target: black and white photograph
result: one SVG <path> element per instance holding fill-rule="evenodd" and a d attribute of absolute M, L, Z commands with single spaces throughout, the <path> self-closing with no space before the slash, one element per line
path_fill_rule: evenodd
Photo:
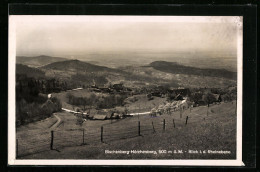
<path fill-rule="evenodd" d="M 118 164 L 131 165 L 220 165 L 243 166 L 242 157 L 242 116 L 243 16 L 156 16 L 84 15 L 9 15 L 9 81 L 8 125 L 9 133 L 9 163 L 23 165 L 31 164 L 88 165 L 114 165 Z"/>

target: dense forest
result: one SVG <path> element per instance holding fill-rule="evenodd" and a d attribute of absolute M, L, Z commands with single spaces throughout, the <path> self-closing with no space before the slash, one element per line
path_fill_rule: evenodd
<path fill-rule="evenodd" d="M 51 116 L 53 112 L 61 111 L 61 102 L 56 98 L 51 98 L 49 100 L 45 93 L 60 91 L 66 89 L 66 83 L 62 83 L 54 79 L 47 80 L 41 79 L 36 79 L 32 77 L 28 77 L 25 75 L 21 75 L 17 74 L 16 77 L 16 124 L 17 126 L 26 124 L 35 121 L 43 119 Z"/>

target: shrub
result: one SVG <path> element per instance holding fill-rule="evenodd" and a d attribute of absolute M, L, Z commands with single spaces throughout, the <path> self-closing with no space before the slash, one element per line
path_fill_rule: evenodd
<path fill-rule="evenodd" d="M 24 99 L 21 99 L 21 100 L 17 102 L 16 117 L 16 122 L 17 126 L 22 125 L 39 120 L 49 117 L 53 114 L 52 113 L 56 112 L 61 110 L 61 105 L 60 101 L 56 98 L 51 98 L 53 99 L 48 99 L 46 102 L 42 103 L 43 104 L 37 102 L 29 103 Z"/>

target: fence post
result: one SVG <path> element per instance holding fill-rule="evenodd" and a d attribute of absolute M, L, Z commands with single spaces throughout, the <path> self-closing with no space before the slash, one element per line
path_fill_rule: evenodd
<path fill-rule="evenodd" d="M 153 120 L 152 123 L 154 134 L 156 132 L 154 127 Z"/>
<path fill-rule="evenodd" d="M 83 138 L 83 146 L 85 144 L 84 139 L 84 137 L 85 133 L 84 135 L 85 131 L 84 133 L 85 129 L 83 127 L 83 136 L 82 134 Z"/>
<path fill-rule="evenodd" d="M 18 156 L 18 139 L 16 139 L 16 159 Z"/>
<path fill-rule="evenodd" d="M 52 129 L 51 134 L 51 138 L 50 149 L 53 150 L 53 145 L 54 135 L 54 131 Z"/>
<path fill-rule="evenodd" d="M 163 125 L 163 129 L 165 132 L 165 120 L 164 118 Z"/>
<path fill-rule="evenodd" d="M 186 121 L 185 125 L 187 125 L 188 119 L 188 115 L 186 118 Z"/>
<path fill-rule="evenodd" d="M 138 135 L 141 136 L 140 125 L 140 121 L 138 121 Z"/>
<path fill-rule="evenodd" d="M 103 126 L 101 126 L 101 142 L 103 142 Z"/>
<path fill-rule="evenodd" d="M 175 129 L 175 122 L 173 118 L 173 125 Z"/>

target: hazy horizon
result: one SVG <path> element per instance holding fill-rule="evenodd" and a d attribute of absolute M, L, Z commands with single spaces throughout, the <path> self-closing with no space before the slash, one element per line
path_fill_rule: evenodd
<path fill-rule="evenodd" d="M 16 56 L 38 56 L 43 55 L 88 61 L 104 62 L 110 61 L 115 64 L 118 60 L 127 61 L 137 61 L 143 63 L 151 62 L 151 60 L 164 60 L 188 63 L 189 59 L 191 64 L 198 59 L 206 59 L 208 63 L 217 63 L 236 69 L 238 38 L 243 36 L 236 33 L 241 29 L 241 18 L 233 16 L 141 16 L 10 16 L 15 19 L 16 29 Z"/>
<path fill-rule="evenodd" d="M 82 61 L 89 62 L 93 64 L 110 67 L 114 68 L 128 66 L 144 66 L 149 64 L 155 61 L 161 61 L 176 62 L 183 65 L 190 66 L 205 68 L 211 68 L 224 69 L 232 71 L 236 71 L 237 69 L 236 59 L 235 56 L 224 54 L 196 54 L 192 53 L 188 54 L 183 54 L 179 52 L 175 54 L 164 54 L 164 56 L 161 54 L 136 54 L 138 53 L 132 54 L 127 53 L 121 54 L 116 54 L 106 53 L 102 54 L 102 53 L 80 55 L 68 56 L 50 56 L 53 57 L 58 57 L 65 58 L 69 60 L 74 60 L 76 59 Z M 45 55 L 41 55 L 33 56 L 25 56 L 27 57 L 48 56 L 50 55 Z M 143 58 L 148 56 L 150 58 Z M 222 56 L 220 57 L 217 56 Z"/>
<path fill-rule="evenodd" d="M 144 53 L 148 54 L 161 53 L 161 54 L 168 53 L 169 54 L 179 52 L 217 52 L 220 54 L 236 54 L 237 50 L 237 24 L 234 17 L 195 17 L 145 16 L 133 16 L 129 17 L 123 16 L 77 16 L 69 17 L 60 16 L 55 18 L 51 17 L 33 16 L 15 16 L 19 19 L 16 23 L 16 55 L 22 55 L 33 56 L 42 54 L 51 56 L 80 55 L 103 52 L 104 53 L 110 52 L 118 54 L 123 53 Z"/>

